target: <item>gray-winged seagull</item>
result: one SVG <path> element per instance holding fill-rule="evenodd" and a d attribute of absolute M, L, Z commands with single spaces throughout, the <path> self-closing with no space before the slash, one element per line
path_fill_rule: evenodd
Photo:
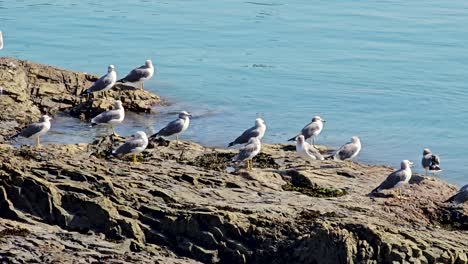
<path fill-rule="evenodd" d="M 255 156 L 259 154 L 261 149 L 261 143 L 259 139 L 254 137 L 250 138 L 247 144 L 239 150 L 239 153 L 231 160 L 234 162 L 238 162 L 245 161 L 247 164 L 247 169 L 251 170 L 253 166 L 252 165 L 252 160 Z"/>
<path fill-rule="evenodd" d="M 142 131 L 138 131 L 128 140 L 123 144 L 118 147 L 117 149 L 112 152 L 112 154 L 116 156 L 119 155 L 123 155 L 132 154 L 133 156 L 133 163 L 137 163 L 136 155 L 139 153 L 143 152 L 146 148 L 148 144 L 148 139 L 146 133 Z"/>
<path fill-rule="evenodd" d="M 432 173 L 439 172 L 441 171 L 440 164 L 440 160 L 439 156 L 432 154 L 431 150 L 426 148 L 426 149 L 423 150 L 423 155 L 421 163 L 423 168 L 425 169 L 426 174 L 427 176 L 428 171 L 434 172 Z"/>
<path fill-rule="evenodd" d="M 124 119 L 125 115 L 125 113 L 124 109 L 120 100 L 115 100 L 114 105 L 114 109 L 104 112 L 91 119 L 91 126 L 94 126 L 102 124 L 110 125 L 111 128 L 114 135 L 117 135 L 114 129 L 114 125 L 120 124 Z"/>
<path fill-rule="evenodd" d="M 315 145 L 315 137 L 317 137 L 321 132 L 323 128 L 323 123 L 327 121 L 323 120 L 320 116 L 314 116 L 312 119 L 311 123 L 307 124 L 302 130 L 301 133 L 290 139 L 288 141 L 295 141 L 298 135 L 303 135 L 305 139 L 306 140 L 310 138 L 312 138 L 312 145 Z"/>
<path fill-rule="evenodd" d="M 36 141 L 36 146 L 39 147 L 40 145 L 40 136 L 42 136 L 46 134 L 49 130 L 51 126 L 50 120 L 52 119 L 47 115 L 43 115 L 37 123 L 33 123 L 27 126 L 27 127 L 17 134 L 11 137 L 11 139 L 13 139 L 19 136 L 27 138 L 34 138 Z"/>
<path fill-rule="evenodd" d="M 464 203 L 468 201 L 468 184 L 464 186 L 463 186 L 458 192 L 447 200 L 444 202 L 448 203 L 452 203 L 459 204 Z"/>
<path fill-rule="evenodd" d="M 238 137 L 233 141 L 229 143 L 229 147 L 233 146 L 237 144 L 244 144 L 248 142 L 250 138 L 255 137 L 259 138 L 261 140 L 263 137 L 266 131 L 266 126 L 265 121 L 261 118 L 256 118 L 255 122 L 255 126 L 252 127 L 246 130 Z"/>
<path fill-rule="evenodd" d="M 153 77 L 154 72 L 154 68 L 151 60 L 146 60 L 144 65 L 134 69 L 123 78 L 118 81 L 119 82 L 126 83 L 124 82 L 136 83 L 140 82 L 141 84 L 141 89 L 144 89 L 144 81 L 148 80 Z"/>
<path fill-rule="evenodd" d="M 389 175 L 387 177 L 378 187 L 373 190 L 372 189 L 372 193 L 378 193 L 384 190 L 396 188 L 398 191 L 398 196 L 402 195 L 401 194 L 401 189 L 400 189 L 404 184 L 408 183 L 412 175 L 411 166 L 413 163 L 407 160 L 403 160 L 401 163 L 401 167 L 399 170 L 395 171 Z"/>
<path fill-rule="evenodd" d="M 361 144 L 360 139 L 356 136 L 351 137 L 351 142 L 349 142 L 344 145 L 337 150 L 333 156 L 334 159 L 339 160 L 345 160 L 352 159 L 358 155 L 361 150 Z"/>
<path fill-rule="evenodd" d="M 179 113 L 179 118 L 169 123 L 163 128 L 158 132 L 149 137 L 154 138 L 159 136 L 162 137 L 168 137 L 174 135 L 176 136 L 176 142 L 178 145 L 179 135 L 187 130 L 189 126 L 190 122 L 190 118 L 192 115 L 185 111 L 183 111 Z"/>
<path fill-rule="evenodd" d="M 114 65 L 109 65 L 108 68 L 108 72 L 104 75 L 99 78 L 93 85 L 81 93 L 81 95 L 88 95 L 92 93 L 99 92 L 104 92 L 110 89 L 115 85 L 117 78 Z"/>

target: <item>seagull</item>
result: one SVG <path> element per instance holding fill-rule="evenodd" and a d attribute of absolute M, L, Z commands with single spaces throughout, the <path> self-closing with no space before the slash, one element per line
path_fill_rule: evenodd
<path fill-rule="evenodd" d="M 252 169 L 252 160 L 255 156 L 259 154 L 261 149 L 261 143 L 259 138 L 253 137 L 254 138 L 250 138 L 246 145 L 240 149 L 238 154 L 231 160 L 234 162 L 239 162 L 243 161 L 247 162 L 247 169 L 250 170 Z"/>
<path fill-rule="evenodd" d="M 183 133 L 184 132 L 188 129 L 190 123 L 190 119 L 188 118 L 192 116 L 192 115 L 185 111 L 183 111 L 179 113 L 179 117 L 175 120 L 170 122 L 167 126 L 163 128 L 158 132 L 149 137 L 151 138 L 150 139 L 158 136 L 162 137 L 166 137 L 174 135 L 176 135 L 177 144 L 178 144 L 179 138 L 179 134 Z"/>
<path fill-rule="evenodd" d="M 240 136 L 236 138 L 233 142 L 229 143 L 228 147 L 235 146 L 233 145 L 240 144 L 244 144 L 248 142 L 250 138 L 255 137 L 256 137 L 261 140 L 262 139 L 264 135 L 266 130 L 266 126 L 265 121 L 261 118 L 256 118 L 255 122 L 255 126 L 252 127 L 244 131 Z"/>
<path fill-rule="evenodd" d="M 0 32 L 0 50 L 4 49 L 3 48 L 3 35 L 1 30 Z"/>
<path fill-rule="evenodd" d="M 451 203 L 460 204 L 464 203 L 468 201 L 468 184 L 464 186 L 458 191 L 458 192 L 447 200 L 446 199 L 445 203 Z"/>
<path fill-rule="evenodd" d="M 296 151 L 299 156 L 303 159 L 307 161 L 320 160 L 324 160 L 324 158 L 316 148 L 315 148 L 305 141 L 305 139 L 303 135 L 299 135 L 297 138 L 296 145 Z"/>
<path fill-rule="evenodd" d="M 401 163 L 401 168 L 387 176 L 386 180 L 379 185 L 378 187 L 373 190 L 372 189 L 372 193 L 379 193 L 383 190 L 396 188 L 398 191 L 400 197 L 401 193 L 401 189 L 400 189 L 404 184 L 408 183 L 412 175 L 411 166 L 413 163 L 407 160 L 403 160 Z"/>
<path fill-rule="evenodd" d="M 315 137 L 317 137 L 321 132 L 323 128 L 323 123 L 327 121 L 323 120 L 320 116 L 314 116 L 312 119 L 311 123 L 310 123 L 303 128 L 300 134 L 288 140 L 289 141 L 294 141 L 297 137 L 298 136 L 302 134 L 304 136 L 305 140 L 312 138 L 312 143 L 315 147 Z"/>
<path fill-rule="evenodd" d="M 146 148 L 148 144 L 148 139 L 146 133 L 142 131 L 135 132 L 137 133 L 133 135 L 132 136 L 132 137 L 111 153 L 115 156 L 119 155 L 123 155 L 132 154 L 133 156 L 133 163 L 137 163 L 136 155 L 139 153 L 143 152 Z"/>
<path fill-rule="evenodd" d="M 114 65 L 109 65 L 108 68 L 108 73 L 102 76 L 90 87 L 81 93 L 81 96 L 86 95 L 97 92 L 104 92 L 110 89 L 115 85 L 117 78 Z"/>
<path fill-rule="evenodd" d="M 146 60 L 144 65 L 134 69 L 123 78 L 118 81 L 123 83 L 127 82 L 134 83 L 141 82 L 141 89 L 144 89 L 144 81 L 151 79 L 154 73 L 154 68 L 151 60 Z"/>
<path fill-rule="evenodd" d="M 49 130 L 51 126 L 50 120 L 53 120 L 47 115 L 43 115 L 37 123 L 33 123 L 28 126 L 23 130 L 10 138 L 14 139 L 19 136 L 27 138 L 34 138 L 36 141 L 36 146 L 40 148 L 40 136 L 42 136 L 46 134 Z"/>
<path fill-rule="evenodd" d="M 120 100 L 115 100 L 114 103 L 114 109 L 104 112 L 91 119 L 91 126 L 95 126 L 101 124 L 111 125 L 110 126 L 112 130 L 113 134 L 114 135 L 118 136 L 117 135 L 114 129 L 114 125 L 120 124 L 124 119 L 125 115 L 125 113 L 124 109 Z"/>
<path fill-rule="evenodd" d="M 423 168 L 425 169 L 426 175 L 427 177 L 428 171 L 434 172 L 432 173 L 439 172 L 441 171 L 440 164 L 440 160 L 439 156 L 432 154 L 431 150 L 426 148 L 426 149 L 423 150 L 423 156 L 422 161 L 421 163 Z"/>
<path fill-rule="evenodd" d="M 360 139 L 356 136 L 351 137 L 351 142 L 349 142 L 344 145 L 337 150 L 333 156 L 333 159 L 338 160 L 346 160 L 355 158 L 359 153 L 361 149 L 361 144 Z"/>

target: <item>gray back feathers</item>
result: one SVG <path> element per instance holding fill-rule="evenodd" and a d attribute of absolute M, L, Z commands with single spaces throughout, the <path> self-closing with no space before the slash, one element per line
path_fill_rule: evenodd
<path fill-rule="evenodd" d="M 157 133 L 155 135 L 161 136 L 165 136 L 165 137 L 180 133 L 182 131 L 184 124 L 185 120 L 180 118 L 170 122 L 167 126 L 163 128 Z"/>
<path fill-rule="evenodd" d="M 146 134 L 143 132 L 138 132 L 127 141 L 116 149 L 113 153 L 115 155 L 123 155 L 131 153 L 135 153 L 143 151 L 147 146 L 148 144 L 148 140 Z M 138 134 L 141 133 L 143 134 Z"/>
<path fill-rule="evenodd" d="M 238 137 L 232 142 L 228 145 L 231 146 L 237 144 L 244 144 L 248 142 L 250 138 L 254 137 L 258 137 L 260 134 L 259 128 L 258 128 L 255 126 L 253 126 L 245 131 Z"/>
<path fill-rule="evenodd" d="M 249 143 L 239 150 L 239 152 L 233 159 L 234 162 L 242 161 L 246 160 L 251 159 L 258 154 L 261 148 L 261 143 L 259 139 L 255 138 L 250 138 Z"/>
<path fill-rule="evenodd" d="M 27 138 L 31 137 L 40 132 L 44 129 L 46 129 L 46 124 L 43 122 L 39 123 L 33 123 L 29 125 L 23 130 L 19 133 L 19 137 L 20 136 Z"/>
<path fill-rule="evenodd" d="M 138 82 L 142 79 L 147 78 L 149 77 L 151 73 L 150 74 L 149 68 L 144 65 L 142 66 L 132 70 L 129 74 L 122 79 L 122 81 L 127 82 Z"/>

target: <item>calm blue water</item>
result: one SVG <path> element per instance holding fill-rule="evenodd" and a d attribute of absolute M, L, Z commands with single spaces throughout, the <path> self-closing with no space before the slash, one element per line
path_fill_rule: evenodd
<path fill-rule="evenodd" d="M 339 146 L 354 135 L 359 135 L 364 145 L 359 161 L 397 166 L 402 159 L 415 160 L 419 172 L 421 151 L 426 146 L 442 156 L 444 171 L 440 176 L 454 183 L 466 183 L 468 164 L 465 154 L 468 147 L 467 103 L 468 63 L 468 2 L 456 0 L 437 1 L 353 1 L 261 0 L 248 1 L 218 0 L 192 1 L 125 1 L 121 0 L 81 1 L 61 0 L 23 1 L 0 1 L 0 30 L 4 32 L 5 44 L 0 56 L 12 56 L 81 71 L 104 74 L 108 64 L 115 64 L 120 76 L 152 57 L 159 73 L 144 87 L 167 97 L 175 104 L 158 114 L 130 118 L 117 131 L 123 134 L 134 132 L 137 126 L 147 130 L 158 129 L 174 116 L 173 111 L 188 110 L 197 116 L 185 138 L 209 145 L 223 146 L 254 122 L 257 112 L 263 115 L 269 127 L 265 140 L 269 142 L 283 142 L 296 133 L 315 115 L 319 114 L 328 120 L 318 143 Z M 53 124 L 54 130 L 48 141 L 83 141 L 99 132 L 73 119 L 59 116 Z"/>

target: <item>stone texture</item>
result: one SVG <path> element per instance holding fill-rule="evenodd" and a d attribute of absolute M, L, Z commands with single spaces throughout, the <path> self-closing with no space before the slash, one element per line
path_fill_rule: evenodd
<path fill-rule="evenodd" d="M 305 164 L 285 145 L 264 145 L 262 158 L 255 160 L 255 171 L 238 170 L 230 174 L 223 169 L 230 165 L 226 158 L 234 155 L 235 150 L 209 149 L 193 143 L 183 142 L 179 145 L 162 141 L 154 142 L 144 154 L 140 164 L 135 165 L 124 159 L 111 159 L 102 153 L 120 143 L 116 138 L 105 138 L 92 144 L 66 145 L 48 145 L 39 150 L 27 147 L 15 149 L 3 144 L 0 149 L 0 229 L 27 228 L 27 234 L 2 239 L 0 232 L 0 257 L 8 261 L 27 262 L 33 259 L 74 262 L 99 261 L 120 261 L 128 263 L 138 263 L 144 260 L 168 263 L 192 263 L 199 261 L 205 263 L 466 263 L 468 251 L 468 235 L 467 206 L 456 208 L 448 207 L 441 202 L 456 191 L 455 187 L 436 179 L 416 174 L 400 200 L 389 193 L 387 198 L 374 198 L 367 195 L 392 169 L 385 166 L 371 166 L 352 162 L 326 161 Z M 310 189 L 307 194 L 283 189 L 288 184 Z M 347 190 L 338 196 L 329 190 Z M 343 171 L 353 172 L 353 177 L 343 176 Z M 46 246 L 51 249 L 47 252 L 42 249 Z"/>

